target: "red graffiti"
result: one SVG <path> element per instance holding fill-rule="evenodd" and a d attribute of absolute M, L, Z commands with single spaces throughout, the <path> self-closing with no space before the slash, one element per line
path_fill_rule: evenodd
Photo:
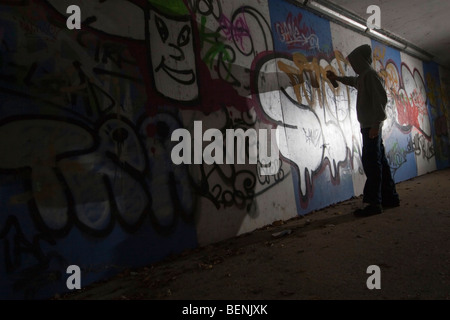
<path fill-rule="evenodd" d="M 391 92 L 394 98 L 397 109 L 398 115 L 398 123 L 401 125 L 411 125 L 417 127 L 415 128 L 420 128 L 420 125 L 418 121 L 419 109 L 413 104 L 412 104 L 410 99 L 406 95 L 404 89 L 398 93 Z"/>

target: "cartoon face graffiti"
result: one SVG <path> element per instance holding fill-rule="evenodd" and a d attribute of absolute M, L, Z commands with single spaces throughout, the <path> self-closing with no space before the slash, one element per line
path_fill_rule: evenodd
<path fill-rule="evenodd" d="M 156 89 L 165 96 L 172 99 L 186 102 L 194 100 L 198 97 L 198 92 L 197 77 L 195 69 L 195 60 L 192 31 L 192 25 L 188 15 L 183 16 L 171 17 L 163 14 L 155 10 L 150 10 L 149 31 L 149 39 L 153 76 Z"/>

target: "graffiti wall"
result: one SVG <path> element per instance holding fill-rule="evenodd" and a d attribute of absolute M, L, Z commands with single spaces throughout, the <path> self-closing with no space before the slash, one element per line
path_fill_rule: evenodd
<path fill-rule="evenodd" d="M 100 1 L 48 0 L 20 1 L 0 0 L 0 298 L 13 299 L 47 298 L 66 291 L 67 266 L 80 266 L 83 286 L 115 274 L 126 268 L 147 265 L 188 249 L 231 238 L 281 220 L 293 218 L 361 194 L 365 179 L 361 163 L 361 135 L 355 112 L 356 90 L 341 84 L 335 89 L 326 77 L 328 69 L 345 76 L 356 75 L 345 57 L 357 46 L 366 43 L 373 48 L 373 66 L 384 80 L 388 95 L 388 117 L 383 126 L 387 156 L 396 182 L 449 166 L 449 72 L 435 63 L 421 61 L 329 21 L 287 1 L 273 0 L 122 0 Z M 264 142 L 276 141 L 275 173 L 263 174 L 266 164 L 261 161 L 251 162 L 253 149 L 259 154 Z M 229 132 L 272 132 L 270 141 L 252 140 L 250 133 L 242 144 L 229 147 Z M 81 7 L 81 29 L 68 30 L 66 23 L 70 4 Z M 189 161 L 174 163 L 173 156 L 181 141 L 173 138 L 181 129 L 188 134 L 180 157 Z M 245 161 L 232 161 L 241 154 Z M 205 155 L 218 161 L 205 161 Z"/>

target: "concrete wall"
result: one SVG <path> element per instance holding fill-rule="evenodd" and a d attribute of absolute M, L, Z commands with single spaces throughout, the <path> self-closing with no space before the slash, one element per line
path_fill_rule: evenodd
<path fill-rule="evenodd" d="M 286 220 L 361 194 L 365 178 L 361 163 L 361 138 L 355 112 L 356 91 L 341 85 L 335 90 L 324 76 L 327 69 L 343 75 L 354 74 L 345 58 L 352 49 L 364 43 L 370 44 L 374 50 L 374 66 L 385 79 L 389 94 L 388 119 L 383 126 L 386 150 L 396 182 L 449 166 L 449 72 L 433 62 L 425 63 L 286 2 L 278 0 L 163 1 L 113 0 L 103 2 L 66 0 L 0 1 L 0 243 L 0 297 L 13 299 L 49 297 L 58 292 L 66 292 L 67 266 L 80 265 L 83 285 L 108 277 L 125 268 L 146 265 L 182 251 L 237 236 L 280 220 Z M 226 129 L 275 129 L 281 161 L 276 175 L 261 176 L 259 164 L 173 164 L 170 154 L 176 143 L 170 140 L 175 129 L 185 128 L 194 135 L 194 121 L 202 121 L 202 129 L 218 128 L 225 135 Z M 81 30 L 68 30 L 66 8 L 73 4 L 80 5 L 83 23 Z"/>

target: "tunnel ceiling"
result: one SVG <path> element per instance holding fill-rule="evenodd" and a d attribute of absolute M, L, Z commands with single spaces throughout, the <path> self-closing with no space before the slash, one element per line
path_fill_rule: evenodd
<path fill-rule="evenodd" d="M 369 5 L 378 5 L 381 10 L 381 28 L 409 42 L 426 51 L 433 56 L 435 61 L 450 68 L 450 20 L 449 16 L 450 10 L 450 1 L 446 0 L 384 0 L 332 0 L 331 2 L 357 15 L 362 18 L 366 19 L 371 15 L 365 12 Z"/>

